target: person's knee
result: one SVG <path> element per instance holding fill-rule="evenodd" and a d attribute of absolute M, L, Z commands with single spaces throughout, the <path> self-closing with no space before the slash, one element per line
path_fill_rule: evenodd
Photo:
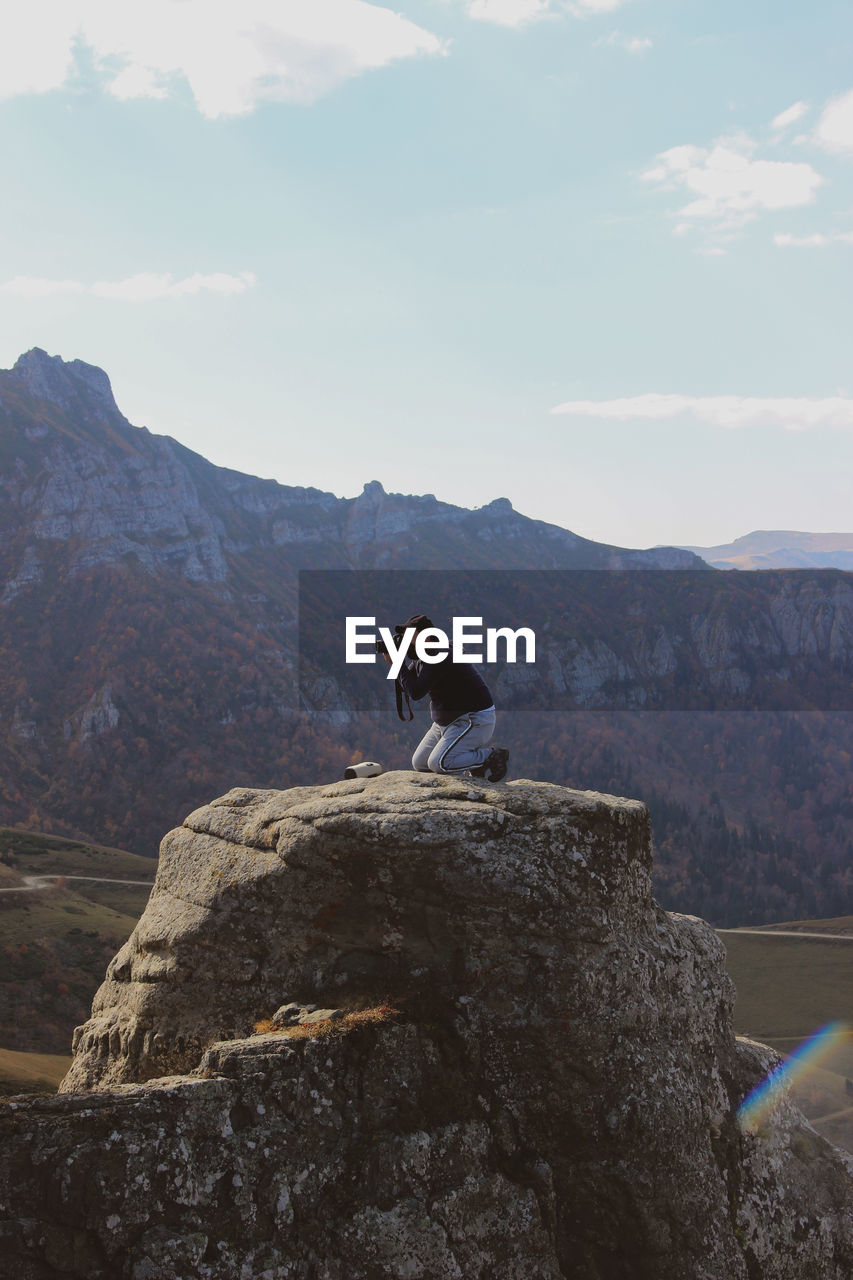
<path fill-rule="evenodd" d="M 425 747 L 422 742 L 414 751 L 411 762 L 413 770 L 420 772 L 426 772 L 430 771 L 430 766 L 429 762 L 431 751 L 429 744 Z"/>
<path fill-rule="evenodd" d="M 442 764 L 442 757 L 447 751 L 446 745 L 440 742 L 433 750 L 429 756 L 427 764 L 429 770 L 434 773 L 445 773 L 446 771 Z"/>

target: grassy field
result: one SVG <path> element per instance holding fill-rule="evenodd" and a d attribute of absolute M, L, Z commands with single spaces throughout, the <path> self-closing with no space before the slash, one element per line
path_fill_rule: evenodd
<path fill-rule="evenodd" d="M 22 1092 L 54 1092 L 71 1064 L 71 1056 L 30 1053 L 0 1049 L 0 1093 L 7 1094 Z"/>
<path fill-rule="evenodd" d="M 853 941 L 775 936 L 770 928 L 752 932 L 725 931 L 721 936 L 727 951 L 729 972 L 736 986 L 735 1030 L 770 1045 L 783 1054 L 790 1054 L 800 1043 L 829 1022 L 842 1021 L 853 1026 Z M 853 1096 L 848 1091 L 847 1080 L 853 1081 L 853 1036 L 794 1090 L 797 1101 L 815 1128 L 830 1140 L 853 1153 Z M 833 920 L 794 922 L 810 933 L 842 933 L 853 938 L 853 917 Z M 786 924 L 778 929 L 800 931 Z"/>
<path fill-rule="evenodd" d="M 70 929 L 87 934 L 95 933 L 111 940 L 128 936 L 145 907 L 151 889 L 142 887 L 67 881 L 57 886 L 51 885 L 36 892 L 5 895 L 0 900 L 0 952 L 9 947 L 31 946 L 42 941 L 66 935 Z"/>
<path fill-rule="evenodd" d="M 815 921 L 809 920 L 799 920 L 781 924 L 758 926 L 762 932 L 772 932 L 781 930 L 799 932 L 819 932 L 831 934 L 840 934 L 846 936 L 853 937 L 853 916 L 845 916 Z"/>
<path fill-rule="evenodd" d="M 5 1052 L 17 1053 L 15 1075 L 10 1075 L 11 1067 L 0 1065 L 0 1089 L 22 1088 L 31 1070 L 34 1087 L 43 1087 L 50 1058 L 60 1062 L 70 1050 L 72 1029 L 88 1017 L 92 999 L 109 962 L 134 927 L 147 902 L 157 862 L 120 850 L 0 827 L 0 1044 Z M 1 892 L 22 884 L 26 876 L 59 876 L 63 878 L 32 891 Z M 112 884 L 71 878 L 75 876 L 99 876 L 121 880 L 145 881 L 140 884 Z"/>
<path fill-rule="evenodd" d="M 0 873 L 5 868 L 21 875 L 88 875 L 153 881 L 157 865 L 156 859 L 150 859 L 122 850 L 51 836 L 0 827 Z M 6 882 L 0 878 L 0 885 Z"/>

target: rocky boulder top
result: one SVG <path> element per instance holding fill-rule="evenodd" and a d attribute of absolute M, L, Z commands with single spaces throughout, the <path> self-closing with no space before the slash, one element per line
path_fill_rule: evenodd
<path fill-rule="evenodd" d="M 131 937 L 111 964 L 87 1025 L 77 1031 L 75 1062 L 63 1087 L 69 1091 L 143 1079 L 196 1066 L 205 1047 L 217 1039 L 251 1032 L 254 1022 L 287 1001 L 345 1005 L 380 999 L 478 1000 L 502 1020 L 536 1021 L 560 1001 L 570 955 L 589 952 L 590 958 L 655 915 L 650 893 L 651 862 L 647 811 L 641 803 L 524 781 L 500 786 L 401 771 L 324 786 L 265 792 L 235 790 L 194 813 L 163 841 L 157 879 L 146 911 Z"/>
<path fill-rule="evenodd" d="M 236 790 L 198 811 L 165 839 L 150 906 L 111 966 L 59 1097 L 0 1108 L 6 1164 L 0 1179 L 0 1232 L 16 1277 L 86 1276 L 88 1280 L 227 1280 L 242 1275 L 282 1280 L 557 1280 L 848 1280 L 853 1271 L 853 1173 L 849 1159 L 818 1137 L 785 1099 L 756 1134 L 740 1129 L 737 1107 L 777 1060 L 770 1049 L 734 1039 L 723 946 L 704 922 L 663 912 L 651 898 L 649 817 L 642 803 L 525 781 L 499 784 L 400 772 L 282 792 Z"/>

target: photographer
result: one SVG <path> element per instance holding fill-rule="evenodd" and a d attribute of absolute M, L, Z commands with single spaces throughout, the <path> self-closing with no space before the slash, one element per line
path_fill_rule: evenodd
<path fill-rule="evenodd" d="M 500 781 L 507 773 L 508 749 L 487 747 L 494 733 L 495 709 L 490 692 L 478 672 L 470 663 L 454 663 L 450 652 L 437 663 L 424 663 L 414 655 L 414 640 L 400 673 L 400 684 L 411 699 L 418 700 L 429 692 L 432 724 L 413 754 L 412 765 L 415 770 L 454 774 L 465 773 L 491 781 Z M 405 628 L 414 627 L 416 635 L 434 625 L 426 615 L 415 615 L 406 621 Z M 383 656 L 390 665 L 391 657 L 385 652 Z"/>

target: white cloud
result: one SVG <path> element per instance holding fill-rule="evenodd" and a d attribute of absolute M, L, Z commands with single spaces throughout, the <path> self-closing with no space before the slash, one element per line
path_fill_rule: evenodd
<path fill-rule="evenodd" d="M 157 77 L 153 71 L 145 67 L 137 65 L 129 65 L 108 84 L 109 91 L 116 97 L 122 100 L 141 98 L 164 99 L 168 94 L 167 88 L 158 82 Z"/>
<path fill-rule="evenodd" d="M 839 233 L 817 233 L 801 236 L 788 233 L 780 233 L 773 236 L 773 243 L 779 247 L 825 247 L 833 243 L 848 244 L 853 244 L 853 232 L 841 232 Z"/>
<path fill-rule="evenodd" d="M 629 52 L 634 54 L 643 53 L 652 47 L 653 41 L 648 37 L 625 37 L 622 42 L 624 48 Z"/>
<path fill-rule="evenodd" d="M 816 141 L 826 149 L 835 152 L 853 152 L 853 89 L 829 102 L 822 113 L 815 132 Z"/>
<path fill-rule="evenodd" d="M 23 297 L 36 298 L 65 293 L 83 293 L 86 287 L 79 282 L 71 280 L 54 280 L 37 277 L 17 276 L 0 285 L 0 292 L 7 293 Z"/>
<path fill-rule="evenodd" d="M 550 8 L 550 0 L 467 0 L 466 11 L 469 17 L 476 20 L 487 21 L 506 26 L 517 27 L 546 15 Z"/>
<path fill-rule="evenodd" d="M 578 16 L 589 14 L 612 12 L 623 4 L 626 0 L 570 0 L 566 7 Z"/>
<path fill-rule="evenodd" d="M 853 398 L 841 396 L 822 398 L 767 398 L 731 395 L 705 396 L 649 393 L 620 399 L 597 401 L 569 401 L 554 407 L 550 412 L 615 421 L 671 419 L 683 415 L 690 415 L 702 423 L 728 429 L 767 426 L 795 431 L 824 427 L 853 428 Z"/>
<path fill-rule="evenodd" d="M 18 276 L 0 285 L 0 291 L 25 297 L 36 298 L 65 293 L 88 294 L 105 299 L 138 302 L 193 295 L 203 292 L 209 292 L 225 296 L 242 293 L 256 283 L 256 276 L 250 272 L 242 272 L 237 275 L 222 273 L 203 274 L 199 273 L 177 280 L 170 274 L 142 273 L 114 282 L 100 281 L 90 285 L 71 280 L 52 280 L 33 277 Z"/>
<path fill-rule="evenodd" d="M 140 273 L 117 282 L 97 282 L 91 286 L 90 293 L 99 297 L 129 301 L 149 301 L 163 298 L 193 295 L 203 291 L 226 295 L 242 293 L 255 284 L 256 278 L 252 272 L 243 272 L 236 276 L 223 273 L 197 274 L 175 281 L 170 274 Z"/>
<path fill-rule="evenodd" d="M 201 113 L 210 118 L 248 114 L 263 100 L 309 103 L 353 76 L 420 53 L 440 53 L 444 47 L 439 38 L 389 8 L 361 0 L 181 0 L 147 0 L 144 5 L 97 0 L 28 0 L 5 25 L 0 52 L 0 97 L 59 89 L 66 83 L 73 66 L 73 46 L 76 39 L 92 51 L 96 65 L 109 79 L 109 90 L 120 97 L 156 97 L 185 80 Z"/>
<path fill-rule="evenodd" d="M 676 211 L 683 232 L 684 219 L 710 224 L 716 232 L 732 232 L 765 211 L 793 208 L 814 203 L 816 191 L 825 179 L 809 164 L 804 162 L 772 161 L 753 158 L 757 146 L 748 136 L 740 134 L 718 140 L 709 149 L 690 144 L 673 147 L 657 156 L 657 164 L 642 174 L 643 180 L 655 183 L 665 190 L 681 190 L 694 198 Z"/>
<path fill-rule="evenodd" d="M 771 122 L 771 128 L 777 131 L 781 131 L 785 129 L 802 118 L 802 117 L 808 110 L 808 104 L 803 101 L 798 101 L 775 117 Z"/>
<path fill-rule="evenodd" d="M 465 0 L 466 12 L 472 19 L 491 22 L 510 27 L 520 27 L 537 19 L 567 11 L 580 19 L 593 14 L 611 12 L 620 7 L 627 0 Z M 641 49 L 631 49 L 633 53 Z"/>
<path fill-rule="evenodd" d="M 3 38 L 0 42 L 0 97 L 9 98 L 22 94 L 47 92 L 63 84 L 72 68 L 73 60 L 72 40 L 75 24 L 67 8 L 41 6 L 35 2 L 20 6 L 13 18 L 8 13 L 3 26 Z"/>
<path fill-rule="evenodd" d="M 648 37 L 629 36 L 616 29 L 606 37 L 596 42 L 600 45 L 617 46 L 634 55 L 646 53 L 653 45 L 653 41 Z"/>

